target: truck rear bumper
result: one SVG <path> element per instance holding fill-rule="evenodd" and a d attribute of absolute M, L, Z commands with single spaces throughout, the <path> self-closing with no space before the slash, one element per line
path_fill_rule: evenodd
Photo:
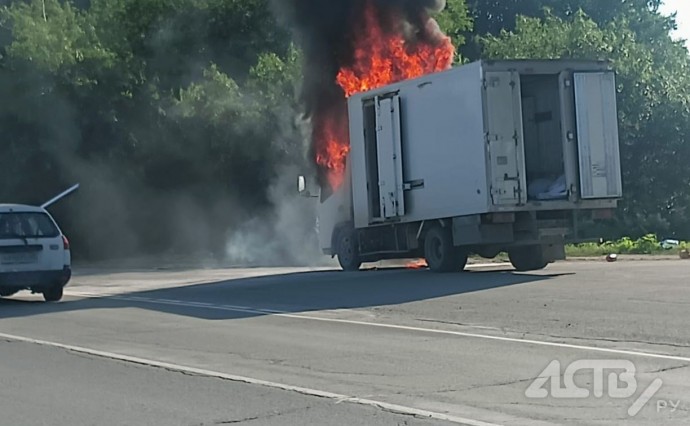
<path fill-rule="evenodd" d="M 577 201 L 560 200 L 544 201 L 530 201 L 523 205 L 517 206 L 513 205 L 499 206 L 491 206 L 491 212 L 514 212 L 525 211 L 529 212 L 540 211 L 558 210 L 577 211 L 589 210 L 610 209 L 617 209 L 620 199 L 616 198 L 603 198 L 605 199 L 587 200 L 581 199 Z"/>
<path fill-rule="evenodd" d="M 61 270 L 42 271 L 10 272 L 0 273 L 0 287 L 4 288 L 19 289 L 28 289 L 38 287 L 49 287 L 57 285 L 64 286 L 71 280 L 72 272 L 70 267 L 66 267 Z"/>

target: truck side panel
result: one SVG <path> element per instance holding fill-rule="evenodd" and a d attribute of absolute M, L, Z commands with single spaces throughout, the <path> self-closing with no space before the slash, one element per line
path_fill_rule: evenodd
<path fill-rule="evenodd" d="M 352 222 L 351 188 L 350 178 L 351 170 L 349 163 L 346 167 L 345 176 L 342 187 L 327 198 L 321 200 L 318 205 L 318 223 L 317 227 L 318 231 L 319 244 L 324 254 L 333 255 L 337 248 L 333 246 L 333 241 L 334 233 L 340 225 Z"/>

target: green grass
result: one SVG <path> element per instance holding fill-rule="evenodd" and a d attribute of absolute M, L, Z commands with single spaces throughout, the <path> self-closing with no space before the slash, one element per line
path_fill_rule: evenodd
<path fill-rule="evenodd" d="M 574 257 L 604 256 L 610 254 L 657 255 L 677 255 L 682 249 L 690 249 L 690 242 L 681 242 L 680 246 L 669 249 L 664 249 L 655 235 L 650 234 L 636 240 L 631 239 L 626 237 L 615 241 L 607 241 L 601 244 L 595 243 L 586 243 L 566 246 L 566 256 Z"/>
<path fill-rule="evenodd" d="M 606 256 L 610 254 L 626 255 L 663 255 L 678 256 L 681 250 L 690 250 L 690 242 L 681 242 L 679 246 L 668 249 L 661 248 L 661 243 L 655 235 L 651 234 L 635 240 L 626 237 L 615 241 L 606 241 L 600 244 L 596 243 L 570 244 L 566 246 L 566 256 L 569 258 Z M 500 261 L 510 261 L 507 253 L 502 252 L 494 259 Z M 477 256 L 470 257 L 475 260 L 481 260 L 482 258 Z"/>

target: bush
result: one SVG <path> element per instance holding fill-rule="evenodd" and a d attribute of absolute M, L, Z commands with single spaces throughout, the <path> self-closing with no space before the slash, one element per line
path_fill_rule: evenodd
<path fill-rule="evenodd" d="M 656 235 L 650 234 L 642 237 L 636 240 L 627 237 L 614 241 L 607 241 L 600 244 L 594 243 L 585 243 L 566 246 L 567 255 L 572 257 L 591 256 L 600 256 L 613 253 L 618 254 L 635 254 L 640 255 L 661 254 L 671 252 L 676 252 L 681 250 L 690 248 L 690 242 L 682 242 L 678 248 L 664 249 L 661 244 Z"/>

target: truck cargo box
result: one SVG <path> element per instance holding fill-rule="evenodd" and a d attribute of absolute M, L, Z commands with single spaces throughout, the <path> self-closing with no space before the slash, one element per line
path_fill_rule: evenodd
<path fill-rule="evenodd" d="M 351 152 L 348 161 L 348 175 L 355 228 L 362 228 L 390 223 L 406 223 L 500 212 L 602 208 L 614 208 L 622 193 L 614 72 L 603 61 L 481 61 L 352 96 L 348 101 Z"/>

